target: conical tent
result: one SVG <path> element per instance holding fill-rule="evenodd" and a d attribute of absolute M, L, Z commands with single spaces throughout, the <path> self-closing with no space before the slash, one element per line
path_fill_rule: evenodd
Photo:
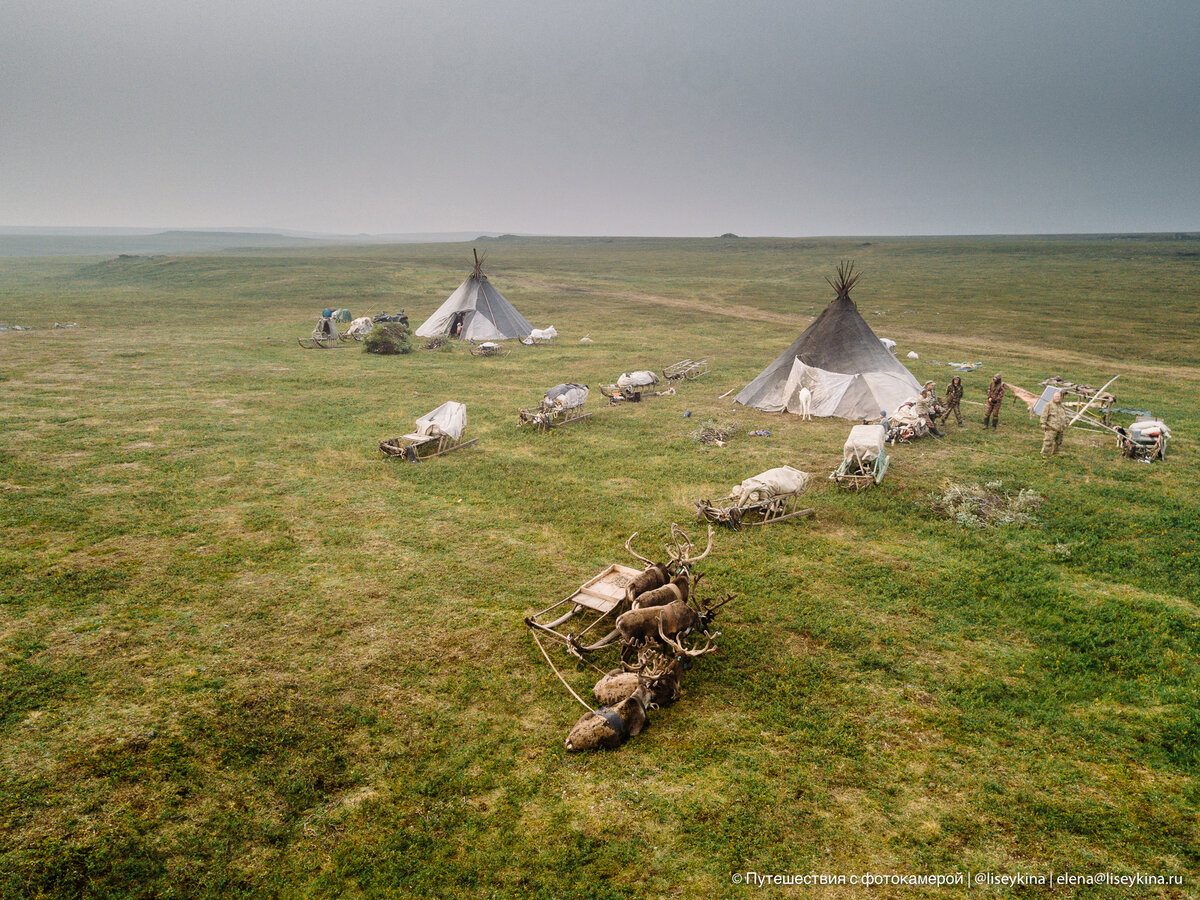
<path fill-rule="evenodd" d="M 446 335 L 478 341 L 492 341 L 519 338 L 530 334 L 532 326 L 500 293 L 481 272 L 482 262 L 476 253 L 474 270 L 449 298 L 416 331 L 416 336 L 423 337 Z"/>
<path fill-rule="evenodd" d="M 894 413 L 900 404 L 920 394 L 921 384 L 884 346 L 859 313 L 848 292 L 858 278 L 852 266 L 843 264 L 839 269 L 836 281 L 829 281 L 839 295 L 793 344 L 737 395 L 735 402 L 772 412 L 784 411 L 799 412 L 798 394 L 804 387 L 811 391 L 810 415 L 851 419 L 877 418 L 881 412 Z"/>

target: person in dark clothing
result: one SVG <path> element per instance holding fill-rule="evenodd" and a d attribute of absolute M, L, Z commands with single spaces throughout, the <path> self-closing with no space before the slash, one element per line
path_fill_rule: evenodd
<path fill-rule="evenodd" d="M 987 400 L 983 425 L 986 429 L 990 423 L 992 428 L 996 429 L 998 425 L 999 413 L 1002 401 L 1005 394 L 1005 388 L 1000 374 L 995 374 L 986 390 Z"/>

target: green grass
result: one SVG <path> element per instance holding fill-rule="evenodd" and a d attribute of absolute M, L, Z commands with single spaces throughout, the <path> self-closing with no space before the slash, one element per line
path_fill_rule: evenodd
<path fill-rule="evenodd" d="M 0 334 L 0 892 L 7 896 L 225 896 L 740 897 L 730 873 L 1147 872 L 1186 879 L 1149 896 L 1186 897 L 1200 891 L 1200 637 L 1195 396 L 1200 388 L 1200 262 L 1190 241 L 1104 238 L 977 238 L 906 240 L 485 240 L 490 278 L 535 325 L 559 328 L 556 343 L 478 360 L 461 348 L 396 357 L 298 348 L 323 306 L 346 305 L 357 315 L 406 309 L 415 327 L 462 281 L 471 252 L 463 245 L 275 250 L 188 257 L 0 259 L 3 320 L 40 328 Z M 686 678 L 684 698 L 617 753 L 569 757 L 562 740 L 581 711 L 554 680 L 520 622 L 624 554 L 630 532 L 652 549 L 675 520 L 699 535 L 691 502 L 784 462 L 814 474 L 815 519 L 718 537 L 704 568 L 708 592 L 738 596 L 721 614 L 724 645 Z M 983 432 L 977 405 L 945 441 L 897 447 L 884 485 L 856 496 L 828 488 L 849 423 L 766 415 L 717 398 L 760 372 L 832 298 L 823 278 L 844 257 L 865 270 L 854 297 L 875 332 L 921 354 L 912 371 L 945 384 L 951 371 L 933 360 L 984 360 L 985 368 L 963 378 L 974 401 L 993 370 L 1030 389 L 1050 374 L 1098 384 L 1117 373 L 1118 404 L 1163 414 L 1177 435 L 1164 465 L 1129 463 L 1102 437 L 1072 429 L 1060 459 L 1039 459 L 1040 433 L 1022 409 L 1005 405 L 999 432 Z M 948 482 L 993 482 L 1043 495 L 1036 526 L 965 529 L 930 509 L 930 494 Z M 474 447 L 419 465 L 381 458 L 376 445 L 446 399 L 464 400 Z M 669 397 L 604 409 L 595 386 L 633 368 L 659 368 L 686 356 L 710 359 L 711 374 Z M 562 380 L 592 385 L 594 418 L 541 436 L 516 430 L 516 411 Z M 739 426 L 726 448 L 700 447 L 690 435 L 708 418 Z M 921 892 L 878 888 L 826 896 L 898 896 Z M 581 691 L 589 670 L 565 668 Z M 1088 896 L 1128 896 L 1116 886 Z"/>

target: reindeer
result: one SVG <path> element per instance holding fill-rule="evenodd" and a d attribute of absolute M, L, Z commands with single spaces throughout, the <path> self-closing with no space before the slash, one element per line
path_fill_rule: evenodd
<path fill-rule="evenodd" d="M 797 397 L 800 415 L 803 421 L 811 420 L 812 416 L 810 411 L 812 395 L 812 391 L 808 387 L 804 387 L 798 392 Z"/>
<path fill-rule="evenodd" d="M 614 669 L 603 675 L 593 688 L 593 694 L 598 702 L 611 707 L 632 696 L 640 683 L 649 684 L 651 705 L 657 707 L 668 705 L 679 698 L 682 674 L 687 667 L 685 658 L 677 655 L 668 657 L 649 644 L 638 652 L 637 666 L 623 663 L 622 668 Z"/>
<path fill-rule="evenodd" d="M 656 563 L 634 551 L 631 544 L 636 532 L 626 541 L 626 549 L 636 558 L 647 564 L 646 569 L 630 581 L 626 588 L 625 598 L 634 607 L 663 605 L 675 599 L 686 600 L 688 595 L 688 573 L 692 565 L 706 557 L 712 548 L 713 528 L 710 523 L 708 533 L 708 543 L 705 551 L 698 556 L 689 556 L 693 548 L 692 542 L 678 526 L 672 525 L 672 543 L 667 546 L 669 563 Z M 653 599 L 646 597 L 647 593 L 653 593 Z"/>
<path fill-rule="evenodd" d="M 719 608 L 733 598 L 731 594 L 719 604 L 705 607 L 701 613 L 684 601 L 678 599 L 664 606 L 644 608 L 629 611 L 616 618 L 616 628 L 626 647 L 639 647 L 658 638 L 675 651 L 689 656 L 700 655 L 713 651 L 706 647 L 702 653 L 692 653 L 667 636 L 682 637 L 698 629 L 709 637 L 709 642 L 720 636 L 719 632 L 709 636 L 708 627 Z"/>
<path fill-rule="evenodd" d="M 617 748 L 629 738 L 640 733 L 649 723 L 646 713 L 650 705 L 650 689 L 647 682 L 642 681 L 630 696 L 611 708 L 602 706 L 596 710 L 585 713 L 573 726 L 565 742 L 566 750 L 573 752 Z"/>

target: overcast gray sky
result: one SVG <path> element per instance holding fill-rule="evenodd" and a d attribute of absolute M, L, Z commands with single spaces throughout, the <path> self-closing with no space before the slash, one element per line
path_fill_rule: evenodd
<path fill-rule="evenodd" d="M 272 227 L 331 232 L 501 231 L 558 234 L 707 235 L 730 231 L 750 235 L 916 234 L 1198 230 L 1200 222 L 1200 1 L 1089 0 L 754 2 L 750 0 L 525 0 L 474 2 L 405 0 L 5 0 L 0 3 L 0 225 Z"/>

